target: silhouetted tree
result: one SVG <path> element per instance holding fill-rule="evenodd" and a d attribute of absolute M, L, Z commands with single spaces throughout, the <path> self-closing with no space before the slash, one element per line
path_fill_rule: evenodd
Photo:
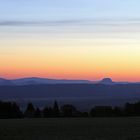
<path fill-rule="evenodd" d="M 124 115 L 124 113 L 121 107 L 116 107 L 113 109 L 113 113 L 114 115 L 112 116 L 116 117 L 119 117 Z"/>
<path fill-rule="evenodd" d="M 59 117 L 60 113 L 59 107 L 57 101 L 55 101 L 53 107 L 52 112 L 53 110 L 52 114 L 53 112 L 53 117 Z"/>
<path fill-rule="evenodd" d="M 124 109 L 124 115 L 127 116 L 135 116 L 135 112 L 134 105 L 129 103 L 126 103 Z"/>
<path fill-rule="evenodd" d="M 81 112 L 81 117 L 89 117 L 89 113 L 87 112 L 83 112 L 82 114 Z"/>
<path fill-rule="evenodd" d="M 92 110 L 91 108 L 90 115 L 93 117 L 109 117 L 113 116 L 113 110 L 111 106 L 95 106 Z"/>
<path fill-rule="evenodd" d="M 49 116 L 49 108 L 46 106 L 43 110 L 43 117 L 48 118 Z"/>
<path fill-rule="evenodd" d="M 140 116 L 140 101 L 134 104 L 135 115 L 137 116 Z"/>
<path fill-rule="evenodd" d="M 34 117 L 37 118 L 41 118 L 42 116 L 41 112 L 39 108 L 38 107 L 35 111 L 35 113 Z"/>
<path fill-rule="evenodd" d="M 66 104 L 68 105 L 63 105 L 61 108 L 61 112 L 63 117 L 72 117 L 76 116 L 77 112 L 76 108 L 72 105 Z"/>
<path fill-rule="evenodd" d="M 25 117 L 29 118 L 33 118 L 35 114 L 35 109 L 32 103 L 28 103 L 27 108 L 25 112 Z"/>
<path fill-rule="evenodd" d="M 47 105 L 43 110 L 43 116 L 46 118 L 54 117 L 53 109 L 51 107 L 47 107 Z"/>
<path fill-rule="evenodd" d="M 32 103 L 28 103 L 25 113 L 24 112 L 25 117 L 31 118 L 36 117 L 34 118 L 47 117 L 85 117 L 89 117 L 89 113 L 87 112 L 81 112 L 76 109 L 73 105 L 67 104 L 62 106 L 60 110 L 57 101 L 55 101 L 53 107 L 45 107 L 42 112 L 39 108 L 35 109 Z M 124 107 L 116 107 L 112 108 L 111 106 L 95 106 L 92 110 L 91 108 L 90 115 L 93 117 L 111 117 L 130 116 L 140 116 L 140 102 L 135 102 L 137 103 L 126 103 Z M 0 101 L 0 117 L 1 119 L 16 118 L 20 118 L 24 117 L 23 114 L 20 109 L 16 102 L 4 102 Z"/>
<path fill-rule="evenodd" d="M 16 105 L 18 104 L 14 102 L 12 105 L 12 118 L 22 118 L 23 116 L 23 114 L 20 109 L 18 105 Z"/>
<path fill-rule="evenodd" d="M 15 103 L 7 102 L 1 102 L 0 100 L 0 118 L 5 118 L 3 119 L 10 118 L 21 118 L 22 116 L 22 112 L 20 110 L 19 106 L 14 102 Z"/>
<path fill-rule="evenodd" d="M 6 118 L 4 119 L 12 118 L 12 104 L 9 102 L 1 102 L 0 105 L 1 103 L 0 108 L 0 118 Z"/>

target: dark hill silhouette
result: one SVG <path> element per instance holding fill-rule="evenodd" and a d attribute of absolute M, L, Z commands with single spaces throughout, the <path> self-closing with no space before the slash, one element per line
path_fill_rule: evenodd
<path fill-rule="evenodd" d="M 99 83 L 106 84 L 114 84 L 114 83 L 111 78 L 104 78 L 103 80 L 99 81 Z"/>

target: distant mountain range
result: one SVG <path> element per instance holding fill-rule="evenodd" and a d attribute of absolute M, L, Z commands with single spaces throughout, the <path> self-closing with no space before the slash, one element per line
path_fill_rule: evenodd
<path fill-rule="evenodd" d="M 48 84 L 105 84 L 109 85 L 120 84 L 131 84 L 128 82 L 115 82 L 111 80 L 113 79 L 109 78 L 105 78 L 100 81 L 96 81 L 82 80 L 73 80 L 59 79 L 61 80 L 55 79 L 42 78 L 34 77 L 30 77 L 26 78 L 23 78 L 10 80 L 2 78 L 0 78 L 0 86 L 9 85 L 9 86 L 11 85 L 12 86 L 17 85 L 15 86 L 20 85 L 18 86 L 23 85 L 33 85 Z M 134 84 L 138 84 L 140 83 L 136 83 Z"/>
<path fill-rule="evenodd" d="M 140 83 L 119 82 L 115 82 L 111 79 L 109 78 L 105 78 L 100 81 L 77 80 L 60 80 L 54 79 L 40 78 L 32 77 L 30 78 L 24 78 L 11 80 L 0 78 L 0 100 L 20 100 L 22 104 L 25 100 L 29 101 L 33 101 L 36 105 L 40 104 L 40 107 L 42 103 L 43 106 L 50 102 L 50 100 L 57 100 L 61 102 L 59 103 L 71 103 L 75 105 L 77 105 L 82 108 L 90 108 L 94 105 L 120 105 L 129 101 L 139 101 L 140 99 Z"/>
<path fill-rule="evenodd" d="M 85 80 L 71 80 L 59 79 L 61 80 L 55 79 L 42 78 L 34 77 L 30 77 L 26 78 L 23 78 L 10 80 L 2 78 L 0 78 L 0 85 L 13 85 L 11 86 L 18 85 L 33 85 L 48 84 L 73 84 L 71 83 L 75 84 L 86 83 L 91 83 L 91 81 Z"/>

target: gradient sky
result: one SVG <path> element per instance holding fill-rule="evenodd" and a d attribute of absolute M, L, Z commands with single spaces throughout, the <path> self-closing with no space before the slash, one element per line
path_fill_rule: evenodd
<path fill-rule="evenodd" d="M 5 0 L 0 2 L 0 77 L 13 78 L 33 76 L 53 78 L 80 79 L 85 79 L 96 80 L 105 77 L 110 77 L 117 81 L 140 81 L 140 7 L 139 9 L 140 1 L 138 0 L 83 0 L 28 0 Z"/>

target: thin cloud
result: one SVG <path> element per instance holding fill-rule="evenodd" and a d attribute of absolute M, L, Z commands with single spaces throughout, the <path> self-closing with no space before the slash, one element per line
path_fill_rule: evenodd
<path fill-rule="evenodd" d="M 42 25 L 47 26 L 52 26 L 50 25 L 54 26 L 57 25 L 55 26 L 60 25 L 65 25 L 72 24 L 76 24 L 82 22 L 79 20 L 80 21 L 76 20 L 61 20 L 59 21 L 0 21 L 0 26 L 30 26 L 34 25 L 38 26 Z"/>
<path fill-rule="evenodd" d="M 10 21 L 6 20 L 8 21 L 4 20 L 6 21 L 0 21 L 0 26 L 55 26 L 72 25 L 90 25 L 107 26 L 113 26 L 130 25 L 140 25 L 140 19 L 85 19 L 81 20 L 56 20 L 56 21 L 54 20 L 50 21 L 52 20 L 44 21 L 46 20 L 38 21 L 20 21 L 16 20 L 18 21 L 13 20 Z"/>

